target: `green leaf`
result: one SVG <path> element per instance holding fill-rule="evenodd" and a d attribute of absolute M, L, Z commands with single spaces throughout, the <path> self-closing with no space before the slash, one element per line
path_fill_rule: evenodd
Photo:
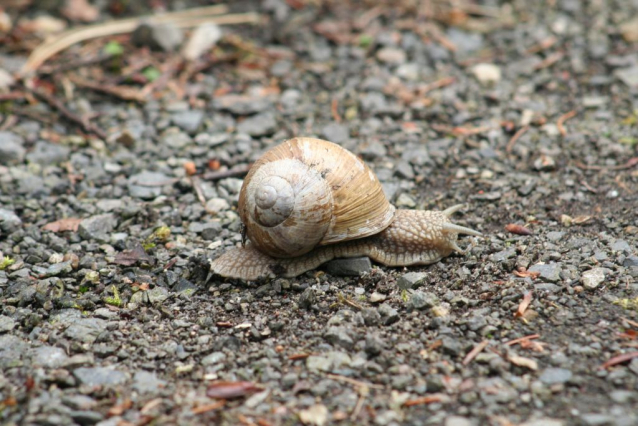
<path fill-rule="evenodd" d="M 0 258 L 0 270 L 3 270 L 15 263 L 15 260 L 9 257 L 3 257 L 5 258 Z"/>
<path fill-rule="evenodd" d="M 142 73 L 146 78 L 149 82 L 152 82 L 161 76 L 161 72 L 158 69 L 154 67 L 146 67 L 142 72 Z"/>
<path fill-rule="evenodd" d="M 124 49 L 123 47 L 119 42 L 115 41 L 110 41 L 105 45 L 103 49 L 104 53 L 113 56 L 118 56 L 123 54 L 124 53 Z"/>
<path fill-rule="evenodd" d="M 374 40 L 372 36 L 368 34 L 362 34 L 359 38 L 358 42 L 360 47 L 365 48 L 369 47 L 373 42 Z"/>

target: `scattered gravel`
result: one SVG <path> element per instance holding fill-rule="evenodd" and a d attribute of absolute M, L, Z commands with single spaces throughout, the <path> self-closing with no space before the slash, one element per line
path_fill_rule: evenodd
<path fill-rule="evenodd" d="M 191 31 L 169 24 L 139 26 L 130 42 L 116 36 L 124 51 L 126 76 L 116 60 L 38 75 L 39 89 L 50 90 L 70 110 L 107 132 L 104 141 L 89 134 L 43 103 L 2 98 L 0 113 L 0 423 L 9 425 L 240 424 L 503 426 L 638 425 L 638 358 L 634 358 L 638 316 L 637 116 L 638 64 L 635 2 L 472 2 L 434 2 L 426 18 L 408 2 L 365 8 L 357 2 L 298 2 L 270 0 L 232 5 L 240 12 L 250 9 L 267 15 L 260 26 L 218 26 L 205 25 Z M 440 210 L 459 203 L 466 206 L 450 220 L 481 231 L 483 238 L 462 236 L 457 243 L 462 250 L 430 266 L 386 268 L 364 258 L 336 260 L 294 279 L 274 279 L 248 283 L 211 276 L 208 261 L 242 241 L 237 205 L 243 176 L 236 174 L 273 145 L 295 135 L 319 136 L 341 144 L 368 162 L 396 207 Z M 17 28 L 0 48 L 0 75 L 14 73 L 25 62 L 25 52 L 38 42 L 25 23 L 38 17 L 70 22 L 59 8 L 30 5 L 0 11 L 0 28 L 5 15 Z M 154 88 L 146 102 L 133 102 L 82 87 L 71 76 L 91 75 L 92 69 L 120 89 Z M 102 49 L 110 37 L 67 48 L 44 64 L 52 70 Z M 94 2 L 101 21 L 152 13 L 144 3 L 127 2 L 123 12 L 106 2 Z M 221 405 L 206 390 L 217 386 L 240 394 Z M 510 223 L 530 229 L 530 236 L 508 231 Z M 179 9 L 198 6 L 199 2 L 180 1 Z M 170 71 L 173 61 L 185 57 L 190 60 Z M 9 85 L 0 96 L 18 89 Z"/>

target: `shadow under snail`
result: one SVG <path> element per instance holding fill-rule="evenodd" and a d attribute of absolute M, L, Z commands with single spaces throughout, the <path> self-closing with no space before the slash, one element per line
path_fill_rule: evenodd
<path fill-rule="evenodd" d="M 378 179 L 365 163 L 349 151 L 332 142 L 298 136 L 270 149 L 252 166 L 243 183 L 239 197 L 238 210 L 249 242 L 241 247 L 232 248 L 211 262 L 211 271 L 224 277 L 255 280 L 261 277 L 295 277 L 335 258 L 366 256 L 386 266 L 431 265 L 454 252 L 464 253 L 456 243 L 458 234 L 480 236 L 480 232 L 450 223 L 450 216 L 463 207 L 457 205 L 442 211 L 425 211 L 397 209 L 387 201 Z"/>

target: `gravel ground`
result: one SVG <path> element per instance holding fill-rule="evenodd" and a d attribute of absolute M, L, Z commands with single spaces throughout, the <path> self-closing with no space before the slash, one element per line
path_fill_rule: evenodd
<path fill-rule="evenodd" d="M 218 424 L 230 425 L 353 424 L 398 425 L 638 425 L 638 3 L 634 1 L 488 1 L 484 6 L 461 2 L 458 10 L 443 2 L 411 2 L 358 8 L 350 3 L 268 0 L 243 5 L 268 17 L 264 25 L 227 27 L 215 55 L 223 60 L 153 92 L 144 103 L 73 86 L 67 75 L 100 71 L 115 79 L 107 64 L 44 75 L 39 80 L 74 113 L 88 116 L 108 137 L 91 136 L 43 102 L 8 100 L 0 102 L 0 270 L 0 423 L 7 424 L 69 425 Z M 332 140 L 362 156 L 378 175 L 389 198 L 401 208 L 436 209 L 468 203 L 455 222 L 481 231 L 486 237 L 460 239 L 467 252 L 426 267 L 392 269 L 355 261 L 330 265 L 297 278 L 245 283 L 208 276 L 207 261 L 242 240 L 236 208 L 242 170 L 268 147 L 298 134 Z M 119 39 L 128 55 L 169 60 L 186 35 L 169 26 L 133 36 Z M 22 65 L 29 51 L 0 46 L 0 78 Z M 23 19 L 43 15 L 61 18 L 56 7 L 39 10 L 33 6 L 22 11 Z M 100 2 L 99 20 L 107 19 L 120 1 Z M 51 64 L 82 54 L 76 45 Z"/>

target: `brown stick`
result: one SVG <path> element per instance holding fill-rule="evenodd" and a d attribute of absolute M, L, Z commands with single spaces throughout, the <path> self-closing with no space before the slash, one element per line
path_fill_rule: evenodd
<path fill-rule="evenodd" d="M 463 361 L 463 365 L 467 365 L 482 351 L 488 346 L 489 342 L 488 340 L 484 340 L 481 342 L 472 349 L 466 356 Z"/>
<path fill-rule="evenodd" d="M 226 171 L 221 171 L 207 172 L 201 177 L 206 180 L 218 180 L 230 177 L 238 177 L 247 174 L 249 170 L 251 165 L 245 165 L 241 166 L 238 166 Z"/>
<path fill-rule="evenodd" d="M 566 128 L 565 130 L 564 124 L 567 120 L 573 117 L 577 114 L 576 110 L 573 110 L 566 113 L 559 117 L 556 124 L 557 127 L 562 136 L 565 137 L 567 133 Z"/>
<path fill-rule="evenodd" d="M 34 89 L 26 89 L 34 96 L 39 98 L 61 113 L 66 118 L 70 121 L 80 125 L 84 131 L 95 134 L 102 139 L 106 139 L 107 135 L 104 131 L 94 124 L 88 121 L 88 119 L 81 117 L 71 111 L 60 101 L 54 97 L 40 90 Z"/>
<path fill-rule="evenodd" d="M 134 101 L 142 103 L 146 101 L 145 97 L 139 90 L 125 86 L 118 86 L 106 85 L 89 81 L 74 75 L 70 75 L 69 80 L 78 86 L 100 92 L 126 100 Z"/>
<path fill-rule="evenodd" d="M 506 147 L 506 154 L 510 154 L 514 146 L 520 137 L 529 129 L 529 125 L 525 125 L 516 132 L 512 137 L 508 143 Z"/>

